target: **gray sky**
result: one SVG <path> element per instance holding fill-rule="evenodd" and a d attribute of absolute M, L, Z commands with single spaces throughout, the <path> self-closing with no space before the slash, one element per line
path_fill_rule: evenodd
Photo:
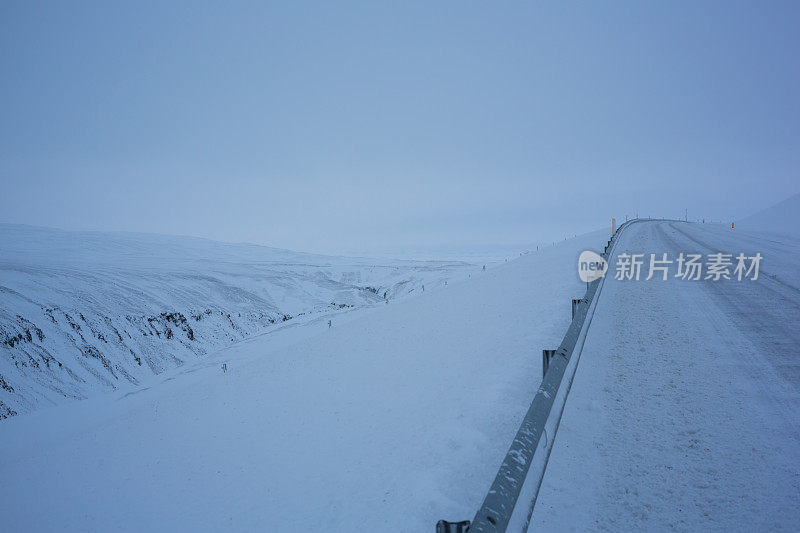
<path fill-rule="evenodd" d="M 739 218 L 800 191 L 800 2 L 461 2 L 267 3 L 87 2 L 0 3 L 0 178 L 3 194 L 0 221 L 78 229 L 123 230 L 184 234 L 323 252 L 423 244 L 525 243 L 551 240 L 604 226 L 612 214 L 676 215 Z"/>

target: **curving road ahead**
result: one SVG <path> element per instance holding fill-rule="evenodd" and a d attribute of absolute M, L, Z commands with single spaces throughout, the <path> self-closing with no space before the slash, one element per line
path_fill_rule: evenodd
<path fill-rule="evenodd" d="M 657 221 L 635 223 L 625 230 L 611 260 L 611 277 L 620 254 L 645 253 L 640 281 L 608 279 L 600 297 L 538 499 L 531 529 L 554 530 L 664 530 L 796 530 L 800 521 L 800 240 L 741 231 L 730 227 Z M 666 282 L 659 271 L 647 282 L 650 252 L 674 260 L 682 253 L 725 253 L 763 256 L 758 280 L 685 280 L 675 277 L 677 265 L 672 263 Z"/>

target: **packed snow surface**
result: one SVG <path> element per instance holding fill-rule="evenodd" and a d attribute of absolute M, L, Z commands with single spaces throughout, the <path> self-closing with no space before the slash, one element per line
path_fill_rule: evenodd
<path fill-rule="evenodd" d="M 570 321 L 570 300 L 586 291 L 576 273 L 576 259 L 583 249 L 601 250 L 609 234 L 602 231 L 569 240 L 485 270 L 478 265 L 453 265 L 462 281 L 432 282 L 449 276 L 440 263 L 393 265 L 375 281 L 367 276 L 373 264 L 289 256 L 281 260 L 289 266 L 277 270 L 270 251 L 252 250 L 269 260 L 242 261 L 245 249 L 214 244 L 215 254 L 179 250 L 153 265 L 143 254 L 121 273 L 119 258 L 100 268 L 92 262 L 55 268 L 47 257 L 29 269 L 26 285 L 43 305 L 67 305 L 48 301 L 66 279 L 65 297 L 71 303 L 82 282 L 91 284 L 78 292 L 113 316 L 132 312 L 124 296 L 96 295 L 111 278 L 157 302 L 164 293 L 172 298 L 151 312 L 198 307 L 191 289 L 210 277 L 218 281 L 208 285 L 247 288 L 223 292 L 234 302 L 263 298 L 284 314 L 303 309 L 306 293 L 324 309 L 330 301 L 359 303 L 363 286 L 377 283 L 401 291 L 407 278 L 417 279 L 413 294 L 373 305 L 360 305 L 344 314 L 318 316 L 292 327 L 292 320 L 267 327 L 239 342 L 146 378 L 127 388 L 0 421 L 0 514 L 4 530 L 41 530 L 430 531 L 438 519 L 470 519 L 481 503 L 541 380 L 541 348 L 557 345 Z M 100 236 L 98 262 L 106 256 L 108 236 Z M 282 307 L 279 286 L 298 307 Z M 232 258 L 207 263 L 204 258 L 225 253 Z M 209 287 L 212 306 L 225 299 Z M 19 313 L 19 304 L 3 304 L 9 315 Z M 30 262 L 34 255 L 20 251 L 16 260 Z M 320 287 L 329 287 L 331 292 L 314 299 Z"/>
<path fill-rule="evenodd" d="M 672 222 L 642 222 L 633 224 L 622 233 L 611 262 L 612 274 L 619 253 L 667 254 L 674 259 L 681 253 L 763 254 L 758 280 L 662 280 L 660 273 L 648 281 L 606 279 L 567 402 L 533 516 L 532 530 L 573 531 L 599 530 L 626 531 L 678 530 L 683 531 L 796 531 L 800 520 L 800 239 L 715 225 Z M 782 217 L 767 226 L 775 227 Z"/>

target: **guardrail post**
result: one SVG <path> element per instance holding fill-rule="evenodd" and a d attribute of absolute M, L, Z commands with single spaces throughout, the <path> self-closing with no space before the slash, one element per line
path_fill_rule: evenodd
<path fill-rule="evenodd" d="M 543 373 L 542 375 L 543 379 L 546 374 L 549 367 L 550 362 L 555 354 L 557 350 L 555 349 L 544 349 L 542 355 L 543 369 Z"/>
<path fill-rule="evenodd" d="M 582 301 L 582 299 L 572 299 L 572 319 L 574 319 L 578 306 Z"/>
<path fill-rule="evenodd" d="M 436 525 L 436 533 L 468 533 L 471 522 L 469 520 L 457 522 L 450 522 L 443 520 L 439 520 Z"/>

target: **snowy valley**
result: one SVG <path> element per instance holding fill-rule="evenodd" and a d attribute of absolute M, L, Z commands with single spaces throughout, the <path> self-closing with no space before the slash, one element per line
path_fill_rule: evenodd
<path fill-rule="evenodd" d="M 2 224 L 0 228 L 0 419 L 72 400 L 131 386 L 163 372 L 202 359 L 209 353 L 252 336 L 395 300 L 424 289 L 433 290 L 451 280 L 469 276 L 479 266 L 457 261 L 404 261 L 330 257 L 244 244 L 227 244 L 196 238 L 144 234 L 72 232 L 27 226 Z"/>

